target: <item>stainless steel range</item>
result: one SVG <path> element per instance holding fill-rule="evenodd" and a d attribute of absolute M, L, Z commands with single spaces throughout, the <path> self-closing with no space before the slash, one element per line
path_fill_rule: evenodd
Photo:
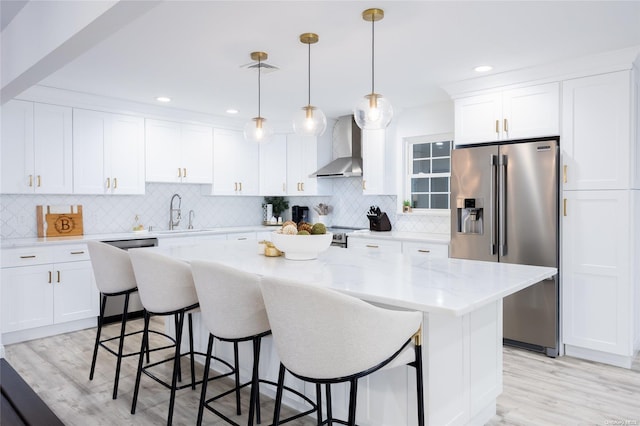
<path fill-rule="evenodd" d="M 335 226 L 327 227 L 327 231 L 333 233 L 333 236 L 331 245 L 340 247 L 347 248 L 347 236 L 346 234 L 363 228 L 349 227 Z"/>

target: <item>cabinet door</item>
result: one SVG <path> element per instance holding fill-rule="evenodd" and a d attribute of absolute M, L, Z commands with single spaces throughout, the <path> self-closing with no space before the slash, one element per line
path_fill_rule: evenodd
<path fill-rule="evenodd" d="M 73 191 L 72 180 L 73 173 L 72 154 L 72 112 L 71 108 L 53 105 L 35 103 L 34 108 L 34 153 L 35 193 L 58 194 L 69 194 Z"/>
<path fill-rule="evenodd" d="M 502 98 L 500 92 L 491 94 L 467 97 L 455 100 L 455 141 L 456 145 L 474 143 L 495 141 L 499 139 L 501 126 L 502 114 Z"/>
<path fill-rule="evenodd" d="M 37 265 L 24 267 L 6 268 L 1 269 L 2 313 L 2 332 L 5 333 L 53 324 L 53 276 L 50 265 Z"/>
<path fill-rule="evenodd" d="M 237 132 L 236 159 L 237 179 L 239 183 L 239 195 L 259 195 L 260 186 L 259 155 L 259 144 L 254 142 L 245 140 L 241 132 Z"/>
<path fill-rule="evenodd" d="M 146 162 L 145 167 L 146 181 L 153 182 L 180 182 L 182 173 L 181 167 L 179 164 L 181 156 L 181 129 L 179 123 L 147 119 L 145 122 L 145 154 Z"/>
<path fill-rule="evenodd" d="M 213 172 L 212 195 L 235 195 L 239 191 L 238 178 L 236 167 L 236 147 L 243 139 L 242 133 L 229 130 L 218 129 L 214 129 L 213 150 Z"/>
<path fill-rule="evenodd" d="M 144 132 L 144 120 L 139 117 L 110 114 L 106 137 L 105 158 L 105 169 L 108 173 L 110 191 L 114 194 L 145 194 L 145 155 Z"/>
<path fill-rule="evenodd" d="M 300 141 L 300 137 L 296 135 L 287 135 L 287 191 L 288 195 L 302 195 L 303 189 L 301 179 L 303 167 L 301 160 L 303 155 L 304 149 Z"/>
<path fill-rule="evenodd" d="M 564 149 L 564 165 L 566 169 L 566 177 L 565 190 L 580 189 L 624 189 L 629 187 L 630 181 L 630 73 L 626 71 L 618 72 L 570 80 L 563 82 L 562 145 Z"/>
<path fill-rule="evenodd" d="M 501 139 L 520 139 L 536 137 L 559 135 L 560 131 L 559 124 L 560 120 L 559 109 L 560 102 L 559 93 L 559 83 L 548 83 L 550 84 L 538 85 L 505 91 L 502 96 L 503 106 L 502 135 Z"/>
<path fill-rule="evenodd" d="M 32 102 L 12 100 L 1 106 L 2 118 L 0 148 L 1 166 L 1 185 L 2 193 L 30 193 L 34 192 L 33 133 L 33 121 L 34 107 Z"/>
<path fill-rule="evenodd" d="M 271 141 L 259 145 L 260 157 L 260 195 L 271 196 L 281 196 L 286 195 L 287 179 L 287 141 L 285 135 L 275 135 Z"/>
<path fill-rule="evenodd" d="M 93 317 L 99 315 L 99 294 L 95 283 L 90 260 L 89 261 L 74 262 L 60 263 L 54 265 L 53 272 L 54 289 L 53 300 L 54 323 L 60 323 Z"/>
<path fill-rule="evenodd" d="M 213 131 L 211 127 L 190 125 L 182 125 L 182 137 L 181 141 L 182 155 L 182 160 L 180 166 L 183 169 L 182 174 L 182 182 L 209 184 L 212 182 L 213 172 Z"/>
<path fill-rule="evenodd" d="M 631 307 L 633 294 L 629 272 L 631 245 L 629 241 L 629 191 L 565 191 L 566 207 L 562 221 L 563 256 L 561 272 L 562 276 L 563 339 L 565 344 L 627 356 L 632 355 L 633 343 L 630 327 L 633 322 Z"/>
<path fill-rule="evenodd" d="M 74 177 L 73 192 L 77 194 L 104 194 L 107 190 L 106 179 L 107 175 L 104 168 L 105 158 L 105 125 L 107 114 L 100 112 L 77 109 L 73 109 L 73 173 Z"/>
<path fill-rule="evenodd" d="M 386 150 L 386 132 L 384 128 L 380 130 L 363 130 L 362 135 L 363 178 L 362 184 L 363 194 L 369 195 L 392 194 L 396 189 L 392 187 L 395 180 L 393 173 L 392 163 Z"/>
<path fill-rule="evenodd" d="M 316 195 L 318 192 L 317 178 L 310 178 L 309 175 L 313 173 L 318 169 L 317 160 L 317 138 L 312 136 L 303 136 L 292 134 L 287 136 L 287 191 L 289 195 Z"/>

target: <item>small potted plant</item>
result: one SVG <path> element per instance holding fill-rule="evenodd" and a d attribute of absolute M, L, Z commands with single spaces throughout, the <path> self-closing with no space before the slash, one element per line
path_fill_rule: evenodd
<path fill-rule="evenodd" d="M 403 213 L 408 213 L 412 211 L 411 202 L 410 200 L 404 200 L 403 203 Z"/>
<path fill-rule="evenodd" d="M 283 197 L 277 196 L 271 197 L 264 197 L 264 205 L 271 204 L 272 206 L 272 213 L 275 218 L 280 218 L 283 212 L 289 208 L 289 204 L 287 200 Z M 269 220 L 269 218 L 266 219 Z"/>

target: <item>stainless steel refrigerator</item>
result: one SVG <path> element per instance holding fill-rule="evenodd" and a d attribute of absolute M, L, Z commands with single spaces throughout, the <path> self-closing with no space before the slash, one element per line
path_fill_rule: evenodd
<path fill-rule="evenodd" d="M 558 138 L 547 138 L 534 140 L 506 142 L 501 144 L 454 149 L 451 155 L 451 229 L 450 257 L 457 258 L 555 267 L 559 266 L 558 210 L 559 206 L 558 187 Z M 551 279 L 540 282 L 504 299 L 503 308 L 503 337 L 505 343 L 543 352 L 552 357 L 558 356 L 559 340 L 559 284 L 557 275 Z"/>

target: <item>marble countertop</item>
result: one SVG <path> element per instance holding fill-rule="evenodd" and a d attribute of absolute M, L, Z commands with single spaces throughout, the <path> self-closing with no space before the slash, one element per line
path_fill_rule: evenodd
<path fill-rule="evenodd" d="M 316 259 L 303 261 L 288 260 L 283 257 L 267 257 L 260 255 L 255 241 L 239 241 L 219 240 L 200 244 L 150 248 L 184 260 L 214 260 L 223 264 L 262 275 L 295 280 L 311 285 L 318 285 L 334 289 L 368 301 L 406 309 L 459 316 L 507 296 L 556 274 L 556 268 L 454 259 L 438 259 L 396 254 L 350 250 L 331 246 Z"/>
<path fill-rule="evenodd" d="M 1 244 L 1 249 L 34 246 L 40 246 L 81 243 L 91 240 L 107 241 L 124 240 L 151 238 L 172 238 L 194 236 L 200 236 L 235 233 L 246 232 L 271 232 L 275 227 L 260 225 L 254 226 L 228 227 L 197 229 L 188 230 L 182 229 L 169 231 L 165 230 L 136 232 L 111 233 L 61 237 L 46 237 L 40 238 L 36 237 L 26 238 L 2 239 Z"/>
<path fill-rule="evenodd" d="M 450 234 L 441 234 L 400 231 L 390 231 L 382 232 L 366 230 L 359 230 L 347 234 L 348 238 L 368 238 L 386 240 L 412 241 L 421 242 L 426 242 L 448 244 L 450 240 Z"/>

